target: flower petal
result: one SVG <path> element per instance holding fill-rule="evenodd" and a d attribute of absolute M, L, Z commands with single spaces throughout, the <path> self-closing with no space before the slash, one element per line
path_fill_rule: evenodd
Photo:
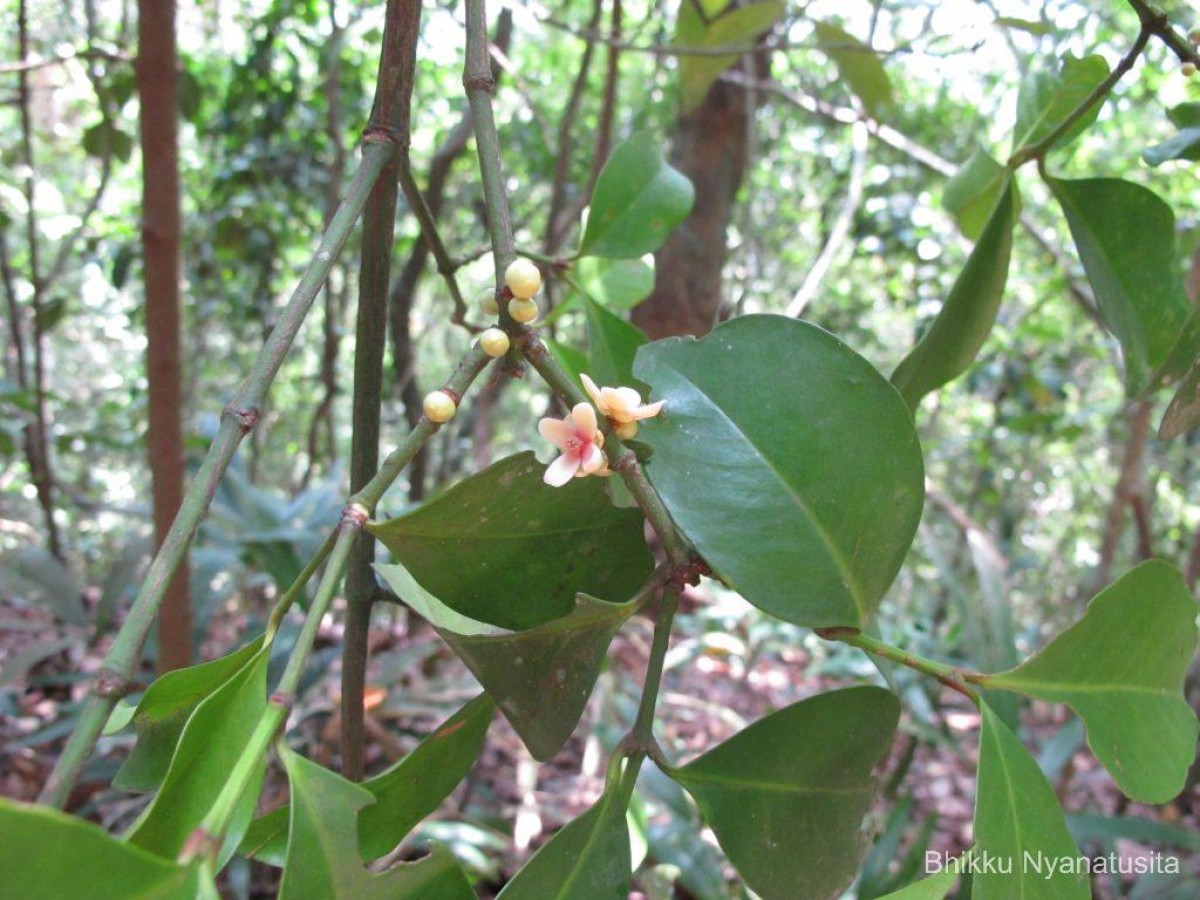
<path fill-rule="evenodd" d="M 583 402 L 575 405 L 571 413 L 571 419 L 576 430 L 587 440 L 592 440 L 597 430 L 597 419 L 595 411 L 590 403 Z"/>
<path fill-rule="evenodd" d="M 587 445 L 582 454 L 582 458 L 580 462 L 580 470 L 582 474 L 592 474 L 605 466 L 605 458 L 599 447 L 595 443 Z"/>
<path fill-rule="evenodd" d="M 656 416 L 661 410 L 666 401 L 661 400 L 652 404 L 641 406 L 631 412 L 632 418 L 636 420 L 641 420 Z"/>
<path fill-rule="evenodd" d="M 602 408 L 603 404 L 602 397 L 602 391 L 587 374 L 580 373 L 580 378 L 588 395 L 597 406 Z"/>
<path fill-rule="evenodd" d="M 547 417 L 540 420 L 538 424 L 538 430 L 542 437 L 560 449 L 565 451 L 567 440 L 572 430 L 568 421 Z"/>
<path fill-rule="evenodd" d="M 554 460 L 547 468 L 542 480 L 549 486 L 560 487 L 564 485 L 574 477 L 580 465 L 580 460 L 576 457 L 563 454 Z"/>

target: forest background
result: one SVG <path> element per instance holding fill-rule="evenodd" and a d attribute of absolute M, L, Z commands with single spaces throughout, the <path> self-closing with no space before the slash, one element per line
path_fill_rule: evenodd
<path fill-rule="evenodd" d="M 179 2 L 177 91 L 180 276 L 179 322 L 146 303 L 157 254 L 143 246 L 142 184 L 153 174 L 139 141 L 140 96 L 169 79 L 138 55 L 138 10 L 128 0 L 6 3 L 0 117 L 0 258 L 5 366 L 0 390 L 0 793 L 32 800 L 75 720 L 88 678 L 143 576 L 154 546 L 154 517 L 204 456 L 226 399 L 239 387 L 343 194 L 369 111 L 382 36 L 383 4 L 352 2 Z M 715 56 L 676 54 L 678 10 L 669 4 L 576 1 L 491 8 L 496 113 L 517 245 L 552 266 L 574 246 L 591 189 L 613 146 L 648 132 L 697 188 L 694 214 L 654 258 L 578 263 L 571 276 L 594 298 L 653 337 L 704 332 L 718 320 L 761 311 L 801 317 L 832 332 L 885 373 L 895 369 L 941 308 L 978 235 L 949 180 L 982 149 L 1004 160 L 1022 78 L 1095 53 L 1116 66 L 1139 31 L 1137 4 L 986 2 L 793 2 L 774 11 L 760 51 L 714 69 Z M 1156 556 L 1176 563 L 1193 591 L 1200 576 L 1200 526 L 1195 435 L 1156 436 L 1172 390 L 1131 401 L 1119 342 L 1105 328 L 1061 214 L 1042 182 L 1025 179 L 1009 277 L 995 325 L 968 372 L 926 400 L 917 424 L 925 454 L 928 500 L 918 539 L 885 603 L 891 642 L 988 671 L 1008 669 L 1079 617 L 1089 597 L 1135 563 Z M 348 493 L 360 238 L 354 232 L 214 500 L 158 640 L 147 645 L 144 674 L 221 655 L 264 624 L 273 602 L 314 553 Z M 466 306 L 450 295 L 401 197 L 386 320 L 381 435 L 389 447 L 419 419 L 422 401 L 488 320 L 476 303 L 493 278 L 462 75 L 463 11 L 457 3 L 424 5 L 411 128 L 411 168 L 450 247 Z M 666 669 L 663 732 L 682 755 L 729 736 L 772 708 L 873 671 L 863 655 L 763 615 L 714 581 L 689 591 Z M 536 764 L 508 731 L 424 834 L 449 841 L 482 884 L 495 884 L 599 792 L 601 748 L 632 719 L 637 694 L 612 671 L 602 677 L 579 736 L 554 763 Z M 1169 49 L 1153 42 L 1100 108 L 1098 119 L 1052 163 L 1056 177 L 1117 176 L 1150 187 L 1174 209 L 1179 271 L 1194 300 L 1200 287 L 1200 200 L 1193 142 L 1177 160 L 1151 150 L 1180 132 L 1168 111 L 1200 96 Z M 929 681 L 905 680 L 904 770 L 879 810 L 880 850 L 858 896 L 875 896 L 895 885 L 895 858 L 968 843 L 976 713 Z M 397 758 L 473 694 L 471 677 L 421 623 L 390 603 L 376 607 L 366 688 L 367 770 Z M 1082 728 L 1058 709 L 1010 706 L 1083 838 L 1122 851 L 1198 849 L 1196 778 L 1174 803 L 1151 808 L 1124 800 L 1085 751 Z M 509 453 L 539 445 L 533 427 L 552 402 L 536 379 L 492 379 L 430 443 L 381 506 L 390 517 Z M 678 823 L 695 814 L 665 783 L 647 798 L 644 835 L 650 857 L 692 897 L 732 896 L 739 889 L 714 846 Z M 293 745 L 337 767 L 343 734 L 337 680 L 318 677 L 339 664 L 344 622 L 337 609 L 324 625 L 302 689 Z M 70 807 L 113 828 L 135 816 L 142 801 L 107 786 L 133 739 L 117 734 L 89 764 Z M 567 350 L 582 344 L 587 314 L 567 280 L 548 278 L 544 332 Z M 618 637 L 612 670 L 644 667 L 650 624 Z M 232 894 L 262 891 L 271 874 L 238 860 L 228 874 Z M 1097 888 L 1121 896 L 1166 889 L 1115 878 Z M 1181 33 L 1196 25 L 1196 10 L 1166 5 Z M 882 68 L 865 67 L 852 39 L 874 47 Z M 178 390 L 154 400 L 147 372 Z M 839 23 L 845 38 L 822 33 L 815 23 Z"/>

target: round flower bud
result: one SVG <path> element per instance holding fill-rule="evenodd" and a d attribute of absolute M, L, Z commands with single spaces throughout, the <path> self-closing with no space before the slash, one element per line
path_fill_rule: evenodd
<path fill-rule="evenodd" d="M 614 433 L 620 440 L 629 440 L 636 436 L 638 429 L 638 423 L 634 421 L 618 423 L 614 429 Z"/>
<path fill-rule="evenodd" d="M 510 340 L 507 334 L 499 328 L 489 328 L 482 333 L 479 338 L 479 345 L 488 356 L 494 358 L 502 356 L 509 351 Z"/>
<path fill-rule="evenodd" d="M 495 291 L 488 290 L 481 293 L 478 300 L 478 304 L 481 311 L 488 316 L 495 316 L 499 314 L 499 307 L 495 295 Z"/>
<path fill-rule="evenodd" d="M 1194 44 L 1200 46 L 1200 28 L 1196 28 L 1191 30 L 1188 36 L 1189 40 Z"/>
<path fill-rule="evenodd" d="M 509 302 L 508 311 L 511 318 L 520 323 L 529 323 L 535 320 L 540 312 L 537 304 L 534 300 L 515 298 Z"/>
<path fill-rule="evenodd" d="M 1196 65 L 1191 62 L 1184 62 L 1181 67 L 1181 72 L 1184 77 L 1191 77 L 1196 73 L 1197 69 Z"/>
<path fill-rule="evenodd" d="M 526 258 L 516 258 L 507 268 L 505 272 L 505 283 L 515 297 L 524 300 L 528 300 L 537 294 L 541 285 L 541 273 L 535 264 Z"/>
<path fill-rule="evenodd" d="M 457 409 L 457 402 L 445 391 L 437 390 L 426 395 L 423 402 L 423 410 L 426 417 L 432 422 L 440 424 L 447 422 L 453 418 Z"/>

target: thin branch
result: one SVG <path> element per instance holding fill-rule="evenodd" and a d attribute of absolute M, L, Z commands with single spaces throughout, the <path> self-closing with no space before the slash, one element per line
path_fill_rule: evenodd
<path fill-rule="evenodd" d="M 1181 63 L 1191 63 L 1200 67 L 1200 49 L 1171 26 L 1167 15 L 1154 9 L 1143 0 L 1127 0 L 1137 14 L 1143 29 L 1156 37 L 1166 45 Z"/>
<path fill-rule="evenodd" d="M 786 309 L 786 315 L 796 318 L 800 316 L 816 294 L 824 278 L 845 241 L 849 237 L 854 218 L 863 201 L 867 159 L 868 131 L 866 125 L 860 121 L 851 126 L 852 154 L 846 196 L 820 254 L 806 275 L 804 281 Z"/>
<path fill-rule="evenodd" d="M 6 74 L 30 72 L 45 68 L 64 64 L 77 60 L 100 60 L 131 64 L 133 59 L 125 54 L 91 47 L 87 49 L 75 51 L 54 57 L 42 58 L 26 58 L 22 61 L 16 62 L 0 63 L 0 74 Z"/>
<path fill-rule="evenodd" d="M 378 469 L 384 358 L 390 281 L 398 194 L 397 177 L 406 172 L 421 4 L 405 0 L 387 0 L 378 78 L 379 87 L 366 132 L 385 134 L 400 150 L 382 171 L 371 191 L 363 215 L 354 369 L 350 487 L 353 493 L 365 486 Z M 349 780 L 360 781 L 363 775 L 363 727 L 365 676 L 369 653 L 368 639 L 371 610 L 378 591 L 374 572 L 375 540 L 368 532 L 358 535 L 349 554 L 346 581 L 347 610 L 342 651 L 342 772 Z M 439 244 L 427 235 L 436 255 Z"/>

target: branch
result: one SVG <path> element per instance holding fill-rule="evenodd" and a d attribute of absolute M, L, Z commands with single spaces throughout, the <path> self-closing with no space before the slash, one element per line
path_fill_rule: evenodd
<path fill-rule="evenodd" d="M 421 5 L 407 0 L 387 0 L 378 78 L 379 86 L 366 133 L 384 135 L 399 148 L 374 184 L 364 210 L 355 347 L 350 486 L 352 493 L 365 486 L 378 468 L 383 372 L 392 253 L 394 249 L 398 175 L 407 170 L 406 162 L 410 137 L 411 106 Z M 370 534 L 359 534 L 349 554 L 346 584 L 347 611 L 342 652 L 342 772 L 349 780 L 360 781 L 363 774 L 363 726 L 365 675 L 369 652 L 368 641 L 371 610 L 378 589 L 374 573 L 375 541 Z"/>

